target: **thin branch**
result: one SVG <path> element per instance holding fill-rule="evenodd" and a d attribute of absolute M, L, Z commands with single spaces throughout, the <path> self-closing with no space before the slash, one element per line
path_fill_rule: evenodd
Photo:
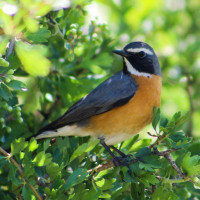
<path fill-rule="evenodd" d="M 38 193 L 32 185 L 28 184 L 26 179 L 24 178 L 24 174 L 20 165 L 12 158 L 10 154 L 6 152 L 3 148 L 0 147 L 0 153 L 6 157 L 8 157 L 11 162 L 16 166 L 21 176 L 24 180 L 26 183 L 30 188 L 38 199 L 38 200 L 42 200 L 42 199 Z"/>
<path fill-rule="evenodd" d="M 152 137 L 159 137 L 156 135 L 154 135 L 149 132 L 147 132 L 148 135 Z"/>
<path fill-rule="evenodd" d="M 171 165 L 177 173 L 179 176 L 180 177 L 183 179 L 184 178 L 184 174 L 182 172 L 176 164 L 172 157 L 171 157 L 170 153 L 181 149 L 173 149 L 166 151 L 160 152 L 157 150 L 158 149 L 154 147 L 154 151 L 152 153 L 157 155 L 159 156 L 163 156 L 169 161 Z"/>
<path fill-rule="evenodd" d="M 98 166 L 92 169 L 90 169 L 86 172 L 90 173 L 95 172 L 95 173 L 99 173 L 99 172 L 110 168 L 115 167 L 115 166 L 112 160 L 111 160 L 106 163 L 102 165 L 98 165 Z"/>
<path fill-rule="evenodd" d="M 50 21 L 51 23 L 55 25 L 56 23 L 53 19 L 50 14 L 47 14 L 46 16 Z"/>
<path fill-rule="evenodd" d="M 15 41 L 15 37 L 11 37 L 9 45 L 8 52 L 6 58 L 7 60 L 8 58 L 12 53 L 14 48 Z"/>
<path fill-rule="evenodd" d="M 66 41 L 64 37 L 62 32 L 61 31 L 59 27 L 59 25 L 56 21 L 56 20 L 53 19 L 49 13 L 47 16 L 47 17 L 50 21 L 51 23 L 54 27 L 56 31 L 55 34 L 56 36 L 58 34 L 62 39 L 62 40 Z"/>
<path fill-rule="evenodd" d="M 156 141 L 151 145 L 150 144 L 149 148 L 152 148 L 160 143 L 160 142 L 166 135 L 164 132 L 163 134 L 158 136 Z"/>

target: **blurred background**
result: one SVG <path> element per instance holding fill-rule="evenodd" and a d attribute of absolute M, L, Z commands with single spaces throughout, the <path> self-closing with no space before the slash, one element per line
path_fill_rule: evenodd
<path fill-rule="evenodd" d="M 0 122 L 2 126 L 1 141 L 9 146 L 10 142 L 21 136 L 30 136 L 36 133 L 38 129 L 64 113 L 71 105 L 89 92 L 105 79 L 122 68 L 122 61 L 120 57 L 113 54 L 112 49 L 120 49 L 130 42 L 135 41 L 143 41 L 151 45 L 158 55 L 162 70 L 163 79 L 162 102 L 161 111 L 163 116 L 171 118 L 176 111 L 189 114 L 189 119 L 184 128 L 188 136 L 194 136 L 198 138 L 200 134 L 200 61 L 200 20 L 199 13 L 200 5 L 199 0 L 174 0 L 136 0 L 132 1 L 126 0 L 80 0 L 70 1 L 56 0 L 48 1 L 42 0 L 36 1 L 24 0 L 18 2 L 11 0 L 0 2 L 0 50 L 2 62 L 9 62 L 9 68 L 1 67 L 0 71 L 2 75 L 0 78 L 4 84 L 0 89 L 0 94 L 2 101 L 1 115 Z M 9 69 L 15 70 L 10 74 Z"/>
<path fill-rule="evenodd" d="M 133 1 L 123 0 L 112 0 L 110 1 L 98 0 L 93 2 L 87 7 L 88 15 L 88 21 L 96 19 L 101 23 L 105 23 L 107 24 L 117 48 L 123 48 L 124 45 L 132 41 L 142 41 L 146 42 L 152 46 L 158 55 L 162 69 L 163 77 L 162 106 L 162 114 L 170 118 L 175 111 L 190 112 L 190 117 L 189 122 L 185 128 L 188 135 L 200 136 L 200 90 L 199 92 L 200 84 L 200 18 L 199 14 L 200 4 L 199 0 L 179 0 L 175 1 L 171 0 L 155 0 L 151 1 L 145 0 L 137 0 Z M 120 61 L 114 55 L 114 68 L 121 65 Z"/>

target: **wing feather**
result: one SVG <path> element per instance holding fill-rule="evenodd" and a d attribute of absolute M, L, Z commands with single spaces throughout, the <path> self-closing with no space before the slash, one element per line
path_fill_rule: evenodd
<path fill-rule="evenodd" d="M 86 120 L 93 116 L 106 112 L 116 107 L 121 106 L 128 102 L 134 95 L 138 87 L 136 83 L 133 78 L 129 75 L 121 71 L 115 74 L 108 79 L 102 83 L 90 93 L 86 96 L 77 102 L 71 107 L 68 110 L 65 114 L 42 129 L 37 133 L 41 133 L 45 131 L 51 130 L 55 130 L 64 126 L 69 125 Z"/>

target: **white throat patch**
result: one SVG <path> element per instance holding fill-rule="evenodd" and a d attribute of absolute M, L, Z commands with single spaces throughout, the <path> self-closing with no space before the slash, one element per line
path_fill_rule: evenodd
<path fill-rule="evenodd" d="M 138 53 L 142 51 L 149 55 L 153 55 L 153 52 L 150 50 L 146 48 L 130 48 L 125 51 L 129 52 Z"/>
<path fill-rule="evenodd" d="M 151 74 L 143 72 L 140 72 L 133 67 L 129 61 L 125 58 L 124 59 L 127 67 L 127 71 L 132 74 L 139 76 L 144 76 L 149 78 L 150 76 L 151 78 Z"/>

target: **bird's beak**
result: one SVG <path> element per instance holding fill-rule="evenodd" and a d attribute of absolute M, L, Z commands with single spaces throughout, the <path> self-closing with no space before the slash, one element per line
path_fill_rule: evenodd
<path fill-rule="evenodd" d="M 114 53 L 122 56 L 127 57 L 129 56 L 129 54 L 123 50 L 113 50 L 115 51 L 111 51 Z"/>

